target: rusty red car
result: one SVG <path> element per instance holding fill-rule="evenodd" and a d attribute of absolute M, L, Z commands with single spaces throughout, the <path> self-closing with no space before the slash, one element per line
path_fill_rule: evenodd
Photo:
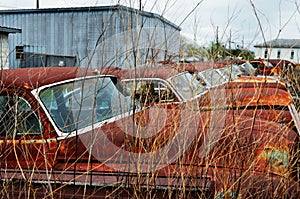
<path fill-rule="evenodd" d="M 0 147 L 1 153 L 0 157 L 2 188 L 1 197 L 38 198 L 103 198 L 107 197 L 124 198 L 138 198 L 142 197 L 159 198 L 255 198 L 299 197 L 298 146 L 297 116 L 294 110 L 290 95 L 280 82 L 250 82 L 231 84 L 221 84 L 208 90 L 196 79 L 188 73 L 169 68 L 134 69 L 130 71 L 118 70 L 118 74 L 109 74 L 99 70 L 71 67 L 50 67 L 48 68 L 30 68 L 1 70 L 0 119 L 1 128 Z M 130 74 L 135 75 L 130 79 L 125 77 Z M 159 95 L 148 97 L 146 93 Z M 117 77 L 122 78 L 122 84 Z"/>
<path fill-rule="evenodd" d="M 114 71 L 110 70 L 110 74 L 116 74 L 121 78 L 123 83 L 131 92 L 133 96 L 146 106 L 153 104 L 170 109 L 182 104 L 192 104 L 187 106 L 193 110 L 200 110 L 200 120 L 207 122 L 199 125 L 201 134 L 206 131 L 214 131 L 212 137 L 217 144 L 213 144 L 213 149 L 207 157 L 209 163 L 200 162 L 209 168 L 207 172 L 214 170 L 210 167 L 215 167 L 225 179 L 217 180 L 213 177 L 215 183 L 223 181 L 224 185 L 219 185 L 223 191 L 215 192 L 215 196 L 231 193 L 236 196 L 249 197 L 278 197 L 288 192 L 282 192 L 267 196 L 264 188 L 255 190 L 261 194 L 249 196 L 247 192 L 253 189 L 249 187 L 242 191 L 240 186 L 250 180 L 266 177 L 266 181 L 262 180 L 266 184 L 280 180 L 276 177 L 270 179 L 263 174 L 270 173 L 280 175 L 281 166 L 290 164 L 294 165 L 298 163 L 288 163 L 289 161 L 298 159 L 297 144 L 299 136 L 299 117 L 284 81 L 278 78 L 263 76 L 243 76 L 243 72 L 237 67 L 232 66 L 220 68 L 203 70 L 196 75 L 192 75 L 190 70 L 182 70 L 182 66 L 178 71 L 174 66 L 160 67 L 138 68 Z M 286 151 L 277 143 L 269 143 L 277 139 L 276 136 L 291 136 L 296 148 L 292 147 Z M 284 132 L 273 129 L 273 125 L 285 128 Z M 283 162 L 283 153 L 289 154 Z M 203 141 L 197 143 L 202 147 L 205 140 L 199 140 Z M 251 169 L 250 173 L 246 174 L 246 168 Z M 201 114 L 210 114 L 209 118 L 205 117 Z M 294 176 L 294 171 L 290 171 L 290 176 Z M 232 187 L 228 184 L 238 185 Z M 226 173 L 226 167 L 230 172 Z M 245 177 L 245 181 L 240 178 Z"/>

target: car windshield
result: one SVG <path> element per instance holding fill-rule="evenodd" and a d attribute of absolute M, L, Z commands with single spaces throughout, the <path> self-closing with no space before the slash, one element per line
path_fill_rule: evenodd
<path fill-rule="evenodd" d="M 196 76 L 194 76 L 191 74 L 186 72 L 170 78 L 169 80 L 170 82 L 175 88 L 183 97 L 183 98 L 187 100 L 191 99 L 196 96 L 202 93 L 207 89 L 199 83 Z"/>
<path fill-rule="evenodd" d="M 202 78 L 205 82 L 207 86 L 208 84 L 208 87 L 211 87 L 222 84 L 226 82 L 226 79 L 219 73 L 215 70 L 213 69 L 209 69 L 211 70 L 206 70 L 199 73 L 199 78 Z"/>
<path fill-rule="evenodd" d="M 243 72 L 240 70 L 239 66 L 235 65 L 232 65 L 230 66 L 218 69 L 216 70 L 220 71 L 221 74 L 225 77 L 226 81 L 227 82 L 233 80 L 237 78 L 241 75 L 242 75 Z"/>
<path fill-rule="evenodd" d="M 240 68 L 244 73 L 244 75 L 253 76 L 255 73 L 255 69 L 252 65 L 251 63 L 247 62 L 245 63 L 241 65 L 240 64 Z"/>
<path fill-rule="evenodd" d="M 266 61 L 264 61 L 265 66 L 270 67 L 274 67 L 270 62 Z"/>
<path fill-rule="evenodd" d="M 57 85 L 45 89 L 40 92 L 39 97 L 57 126 L 62 132 L 69 132 L 89 126 L 96 123 L 130 111 L 132 108 L 132 101 L 130 96 L 124 96 L 109 77 L 98 77 L 96 78 L 90 78 Z"/>

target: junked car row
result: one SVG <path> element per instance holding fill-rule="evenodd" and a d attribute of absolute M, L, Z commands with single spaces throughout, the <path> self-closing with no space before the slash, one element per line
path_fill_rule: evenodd
<path fill-rule="evenodd" d="M 293 159 L 297 159 L 298 154 L 291 154 L 298 150 L 290 148 L 286 151 L 281 148 L 278 143 L 272 143 L 278 135 L 294 135 L 293 141 L 297 149 L 299 123 L 298 115 L 292 102 L 292 98 L 287 89 L 284 81 L 277 77 L 257 76 L 248 76 L 254 73 L 255 69 L 246 63 L 240 66 L 232 65 L 227 67 L 197 71 L 193 75 L 185 71 L 176 73 L 172 72 L 173 68 L 142 68 L 122 70 L 116 73 L 122 80 L 124 84 L 142 104 L 147 105 L 150 103 L 144 101 L 149 94 L 156 95 L 148 98 L 155 99 L 154 104 L 170 108 L 170 101 L 173 107 L 182 102 L 188 104 L 192 103 L 195 109 L 195 103 L 201 113 L 210 113 L 210 116 L 204 119 L 209 125 L 208 130 L 220 128 L 213 133 L 213 139 L 220 140 L 226 139 L 225 143 L 213 145 L 215 149 L 219 148 L 219 151 L 213 154 L 220 154 L 222 161 L 217 164 L 219 168 L 224 168 L 224 165 L 230 164 L 229 168 L 234 170 L 239 168 L 238 160 L 242 162 L 247 157 L 254 157 L 248 164 L 250 165 L 254 164 L 256 165 L 254 170 L 259 171 L 260 166 L 265 167 L 253 160 L 265 156 L 263 150 L 269 151 L 268 147 L 272 145 L 271 154 L 280 158 L 271 157 L 276 159 L 276 161 L 266 158 L 265 161 L 275 163 L 274 170 L 278 165 L 287 164 L 295 165 L 298 163 L 286 163 Z M 275 124 L 293 131 L 292 134 L 286 132 L 280 132 L 270 127 Z M 237 175 L 235 182 L 229 174 L 233 184 L 238 184 L 241 176 Z M 218 180 L 226 182 L 221 189 L 224 190 L 230 183 L 224 179 Z M 237 149 L 246 148 L 248 145 L 250 147 L 241 153 Z M 216 156 L 212 157 L 205 157 L 210 160 L 217 159 Z M 289 157 L 282 158 L 286 152 Z M 234 148 L 234 152 L 229 152 L 231 147 Z M 223 134 L 222 139 L 216 136 Z M 242 140 L 246 140 L 249 145 L 245 144 Z M 234 140 L 241 145 L 236 146 Z M 263 193 L 263 189 L 255 191 Z M 269 124 L 264 126 L 264 121 Z M 259 176 L 258 173 L 251 177 Z M 247 169 L 247 163 L 243 163 Z M 202 134 L 204 129 L 199 130 Z M 263 139 L 269 140 L 266 143 Z M 231 137 L 228 141 L 226 137 Z M 285 164 L 281 161 L 285 159 Z M 242 174 L 250 178 L 247 174 Z M 246 189 L 252 189 L 246 186 Z M 268 197 L 262 195 L 259 197 Z M 215 164 L 211 163 L 210 167 Z M 258 146 L 257 142 L 261 142 Z M 270 171 L 266 173 L 274 173 Z"/>
<path fill-rule="evenodd" d="M 39 197 L 61 196 L 78 198 L 87 197 L 155 197 L 176 198 L 180 197 L 221 198 L 254 198 L 299 197 L 298 148 L 298 118 L 289 93 L 281 80 L 267 77 L 244 77 L 241 70 L 235 66 L 198 71 L 193 74 L 169 66 L 127 69 L 118 69 L 108 68 L 99 70 L 70 67 L 57 67 L 1 70 L 1 135 L 0 146 L 1 178 L 5 183 L 4 190 L 13 189 L 17 184 L 29 186 L 11 192 L 12 197 L 18 194 L 22 196 Z"/>

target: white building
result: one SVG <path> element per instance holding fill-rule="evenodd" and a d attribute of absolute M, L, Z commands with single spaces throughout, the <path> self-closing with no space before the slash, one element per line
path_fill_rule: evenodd
<path fill-rule="evenodd" d="M 277 39 L 262 43 L 254 46 L 255 48 L 255 54 L 256 58 L 273 59 L 283 59 L 291 61 L 295 63 L 300 63 L 300 39 Z"/>
<path fill-rule="evenodd" d="M 0 26 L 0 68 L 3 69 L 7 69 L 9 66 L 9 58 L 8 60 L 9 53 L 8 36 L 11 33 L 21 33 L 21 30 L 19 29 L 11 28 Z"/>

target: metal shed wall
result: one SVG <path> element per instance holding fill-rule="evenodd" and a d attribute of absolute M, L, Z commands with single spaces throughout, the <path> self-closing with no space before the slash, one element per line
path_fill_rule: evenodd
<path fill-rule="evenodd" d="M 145 12 L 122 6 L 106 6 L 104 7 L 76 8 L 44 9 L 18 10 L 10 10 L 0 11 L 0 25 L 22 29 L 22 34 L 9 35 L 9 52 L 10 50 L 9 62 L 11 68 L 20 67 L 20 60 L 16 59 L 15 52 L 16 46 L 24 46 L 24 52 L 30 52 L 42 54 L 69 56 L 76 56 L 76 63 L 83 66 L 101 67 L 109 65 L 117 65 L 123 67 L 132 67 L 132 64 L 142 64 L 154 56 L 156 60 L 160 60 L 165 59 L 167 54 L 177 54 L 179 50 L 179 38 L 180 28 L 160 16 L 151 13 Z M 33 64 L 27 61 L 28 67 Z M 130 61 L 126 60 L 128 57 L 130 57 Z"/>
<path fill-rule="evenodd" d="M 0 69 L 5 69 L 9 68 L 9 63 L 8 58 L 9 52 L 8 39 L 8 35 L 10 34 L 21 33 L 21 31 L 20 29 L 16 29 L 2 26 L 0 26 Z"/>
<path fill-rule="evenodd" d="M 7 58 L 8 54 L 8 33 L 4 33 L 0 32 L 0 69 L 4 69 L 8 68 L 9 63 Z"/>

